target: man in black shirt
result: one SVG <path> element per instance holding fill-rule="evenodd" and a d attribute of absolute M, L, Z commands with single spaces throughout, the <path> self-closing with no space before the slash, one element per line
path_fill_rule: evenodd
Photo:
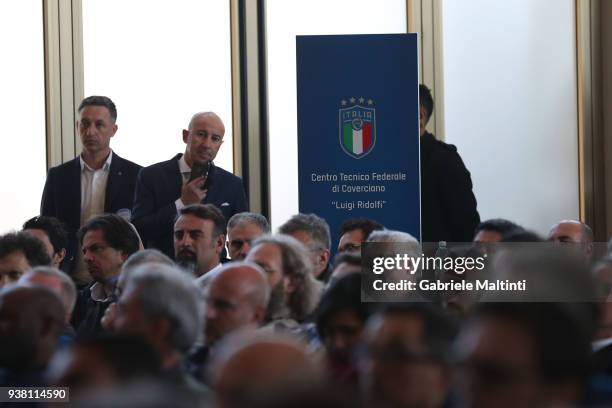
<path fill-rule="evenodd" d="M 475 197 L 472 191 L 472 184 L 470 174 L 459 155 L 455 146 L 437 140 L 432 134 L 428 133 L 425 127 L 433 111 L 433 100 L 429 89 L 423 85 L 419 85 L 420 101 L 420 113 L 419 117 L 420 129 L 421 181 L 421 202 L 422 242 L 436 242 L 440 241 L 457 242 L 471 242 L 476 227 L 480 221 Z"/>

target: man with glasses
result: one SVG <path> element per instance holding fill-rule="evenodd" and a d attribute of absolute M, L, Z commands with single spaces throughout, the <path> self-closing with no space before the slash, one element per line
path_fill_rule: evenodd
<path fill-rule="evenodd" d="M 315 214 L 297 214 L 293 216 L 279 228 L 278 232 L 282 234 L 289 235 L 301 242 L 305 246 L 309 253 L 310 258 L 314 266 L 314 275 L 319 281 L 326 282 L 331 274 L 329 266 L 331 240 L 329 224 L 323 219 Z"/>
<path fill-rule="evenodd" d="M 213 204 L 219 208 L 226 220 L 234 214 L 248 210 L 247 202 L 242 180 L 238 177 L 214 165 L 213 161 L 222 145 L 225 128 L 219 116 L 212 112 L 200 112 L 193 116 L 187 129 L 182 131 L 182 138 L 186 146 L 184 154 L 179 154 L 169 160 L 144 168 L 139 174 L 134 198 L 133 215 L 133 222 L 142 236 L 145 247 L 158 249 L 170 257 L 174 257 L 172 230 L 176 216 L 182 208 L 194 204 Z"/>
<path fill-rule="evenodd" d="M 229 255 L 232 261 L 240 260 L 244 260 L 251 248 L 251 245 L 254 240 L 262 235 L 270 233 L 270 226 L 267 219 L 263 215 L 249 212 L 243 212 L 233 215 L 229 220 L 227 226 L 227 239 Z"/>

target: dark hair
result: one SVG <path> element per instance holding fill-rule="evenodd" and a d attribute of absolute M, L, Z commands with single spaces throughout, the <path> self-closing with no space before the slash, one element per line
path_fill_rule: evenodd
<path fill-rule="evenodd" d="M 159 355 L 150 343 L 141 337 L 130 335 L 104 335 L 96 337 L 86 338 L 77 342 L 74 347 L 75 350 L 91 350 L 101 356 L 103 361 L 109 365 L 118 379 L 124 381 L 134 379 L 138 379 L 144 376 L 153 376 L 159 374 L 161 370 L 161 360 Z"/>
<path fill-rule="evenodd" d="M 349 308 L 364 324 L 370 314 L 372 309 L 369 303 L 365 302 L 361 302 L 361 278 L 360 274 L 351 274 L 340 279 L 327 290 L 323 295 L 316 311 L 316 325 L 320 338 L 324 339 L 326 334 L 325 329 L 330 318 L 336 313 Z"/>
<path fill-rule="evenodd" d="M 432 114 L 434 108 L 434 104 L 430 89 L 423 84 L 419 84 L 419 98 L 420 106 L 424 108 L 427 113 L 427 117 L 426 121 L 428 121 Z"/>
<path fill-rule="evenodd" d="M 480 303 L 476 313 L 476 319 L 488 318 L 498 321 L 503 320 L 517 324 L 526 331 L 533 341 L 534 354 L 540 375 L 549 383 L 557 383 L 570 379 L 581 378 L 588 373 L 591 350 L 590 341 L 591 327 L 583 321 L 583 315 L 576 313 L 578 304 L 565 304 L 549 302 L 536 303 L 502 302 Z"/>
<path fill-rule="evenodd" d="M 361 253 L 359 252 L 341 252 L 343 253 L 338 253 L 335 257 L 333 261 L 333 269 L 337 268 L 340 264 L 345 263 L 352 266 L 361 267 L 362 262 Z"/>
<path fill-rule="evenodd" d="M 78 112 L 80 113 L 82 109 L 88 106 L 101 106 L 106 107 L 109 112 L 111 118 L 113 123 L 115 123 L 117 118 L 117 112 L 116 107 L 113 101 L 109 98 L 105 96 L 101 96 L 93 95 L 95 96 L 90 96 L 84 99 L 80 104 L 78 108 Z"/>
<path fill-rule="evenodd" d="M 450 363 L 452 357 L 451 353 L 452 345 L 458 330 L 456 323 L 450 319 L 448 315 L 441 309 L 428 303 L 397 303 L 395 304 L 390 304 L 382 310 L 379 315 L 381 318 L 392 317 L 406 318 L 411 316 L 419 319 L 421 323 L 423 332 L 421 337 L 424 345 L 428 348 L 429 354 L 435 361 L 444 364 Z"/>
<path fill-rule="evenodd" d="M 496 218 L 483 221 L 479 223 L 475 230 L 474 235 L 478 234 L 481 231 L 487 231 L 496 232 L 502 235 L 510 232 L 514 230 L 523 230 L 523 228 L 517 224 L 511 221 L 504 219 L 500 218 Z"/>
<path fill-rule="evenodd" d="M 500 242 L 510 242 L 523 243 L 540 242 L 544 242 L 543 238 L 542 238 L 536 233 L 532 231 L 521 229 L 515 229 L 508 232 L 502 235 L 502 238 Z"/>
<path fill-rule="evenodd" d="M 201 219 L 213 221 L 213 239 L 223 234 L 226 235 L 226 220 L 219 208 L 212 204 L 194 204 L 184 207 L 178 211 L 179 213 L 176 219 L 183 215 L 192 215 Z"/>
<path fill-rule="evenodd" d="M 37 238 L 22 232 L 17 233 L 9 233 L 0 237 L 0 258 L 3 258 L 17 251 L 22 252 L 31 267 L 42 266 L 49 266 L 51 263 L 51 259 L 46 251 L 42 242 Z"/>
<path fill-rule="evenodd" d="M 105 240 L 111 248 L 124 252 L 128 256 L 138 251 L 140 246 L 140 240 L 133 226 L 123 218 L 115 214 L 102 214 L 90 219 L 86 224 L 82 226 L 78 232 L 78 238 L 81 246 L 85 235 L 88 231 L 99 230 L 103 232 Z"/>
<path fill-rule="evenodd" d="M 26 221 L 23 225 L 23 230 L 32 229 L 38 229 L 44 231 L 49 238 L 49 240 L 53 247 L 55 253 L 59 253 L 62 249 L 66 249 L 68 244 L 68 234 L 65 225 L 57 218 L 49 216 L 36 216 Z"/>
<path fill-rule="evenodd" d="M 315 243 L 322 249 L 330 250 L 331 242 L 330 229 L 328 223 L 322 218 L 313 213 L 309 214 L 304 214 L 300 213 L 293 216 L 287 221 L 279 227 L 279 233 L 289 235 L 300 230 L 306 232 Z"/>
<path fill-rule="evenodd" d="M 340 236 L 348 232 L 355 230 L 361 230 L 364 236 L 364 240 L 366 240 L 372 231 L 379 230 L 383 230 L 384 226 L 376 221 L 366 218 L 352 218 L 344 221 L 341 226 L 340 232 Z"/>

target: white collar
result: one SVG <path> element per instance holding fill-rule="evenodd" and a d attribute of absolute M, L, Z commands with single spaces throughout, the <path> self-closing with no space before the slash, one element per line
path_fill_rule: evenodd
<path fill-rule="evenodd" d="M 90 287 L 91 297 L 94 301 L 101 302 L 107 302 L 111 300 L 111 296 L 107 296 L 102 284 L 98 282 L 96 282 Z"/>
<path fill-rule="evenodd" d="M 185 159 L 185 155 L 183 154 L 179 160 L 178 162 L 179 168 L 179 172 L 180 170 L 181 174 L 186 173 L 191 173 L 191 169 L 187 163 Z"/>
<path fill-rule="evenodd" d="M 111 150 L 104 164 L 101 169 L 101 170 L 106 171 L 110 168 L 111 163 L 113 154 L 113 151 Z M 82 154 L 80 155 L 79 155 L 81 170 L 82 171 L 86 169 L 90 171 L 97 171 L 93 169 L 83 160 Z"/>

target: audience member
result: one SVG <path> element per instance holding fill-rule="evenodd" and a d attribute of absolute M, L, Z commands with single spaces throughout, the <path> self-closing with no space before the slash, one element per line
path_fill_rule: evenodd
<path fill-rule="evenodd" d="M 174 261 L 160 251 L 155 249 L 145 249 L 134 253 L 123 263 L 119 277 L 117 281 L 116 292 L 117 299 L 121 295 L 127 279 L 131 272 L 139 266 L 144 264 L 155 263 L 171 266 L 175 266 Z M 117 312 L 117 302 L 112 302 L 106 309 L 102 318 L 101 319 L 101 326 L 106 330 L 111 332 L 115 330 L 114 326 L 114 322 Z"/>
<path fill-rule="evenodd" d="M 104 213 L 116 213 L 129 219 L 133 201 L 137 175 L 141 166 L 120 157 L 110 147 L 110 140 L 117 131 L 117 110 L 112 100 L 105 96 L 91 96 L 84 99 L 79 105 L 76 129 L 82 144 L 81 154 L 74 159 L 49 170 L 41 201 L 41 215 L 55 217 L 67 225 L 69 236 L 65 270 L 75 279 L 77 284 L 85 284 L 89 281 L 85 266 L 78 262 L 79 247 L 76 234 L 78 229 L 89 221 L 94 216 Z"/>
<path fill-rule="evenodd" d="M 320 298 L 323 288 L 321 283 L 314 278 L 312 264 L 303 245 L 297 239 L 281 234 L 260 237 L 254 242 L 254 246 L 247 256 L 246 261 L 257 263 L 265 271 L 271 291 L 267 320 L 272 326 L 281 330 L 283 326 L 295 327 L 291 320 L 300 323 L 310 322 L 313 318 L 313 314 Z"/>
<path fill-rule="evenodd" d="M 357 365 L 355 359 L 355 354 L 360 338 L 371 308 L 369 303 L 361 302 L 361 278 L 359 274 L 351 274 L 340 279 L 325 292 L 318 307 L 316 323 L 319 336 L 325 348 L 327 366 L 331 378 L 339 384 L 356 389 L 358 385 Z"/>
<path fill-rule="evenodd" d="M 83 259 L 93 280 L 84 290 L 79 293 L 73 316 L 73 324 L 79 336 L 98 334 L 103 330 L 100 321 L 108 305 L 115 300 L 117 281 L 123 264 L 127 258 L 139 249 L 139 239 L 129 222 L 114 214 L 104 214 L 95 217 L 88 221 L 79 231 L 79 239 L 82 247 Z"/>
<path fill-rule="evenodd" d="M 178 268 L 156 263 L 140 265 L 128 275 L 123 292 L 118 301 L 117 314 L 114 324 L 115 329 L 119 333 L 141 336 L 151 344 L 160 356 L 162 369 L 167 379 L 174 384 L 195 392 L 205 392 L 205 388 L 186 373 L 185 362 L 186 355 L 193 346 L 202 330 L 203 312 L 202 296 L 194 281 Z"/>
<path fill-rule="evenodd" d="M 314 214 L 296 214 L 290 218 L 287 222 L 280 226 L 278 232 L 282 234 L 290 235 L 302 243 L 307 249 L 314 268 L 314 277 L 323 282 L 327 281 L 331 272 L 328 264 L 330 259 L 331 238 L 329 226 L 325 220 Z"/>
<path fill-rule="evenodd" d="M 257 264 L 237 261 L 228 264 L 221 268 L 218 274 L 212 278 L 208 286 L 205 297 L 206 301 L 204 331 L 204 344 L 189 358 L 197 377 L 203 379 L 208 382 L 206 370 L 212 350 L 220 341 L 232 333 L 238 331 L 244 332 L 256 330 L 265 320 L 270 290 L 264 271 Z"/>
<path fill-rule="evenodd" d="M 20 277 L 33 267 L 50 265 L 51 261 L 42 243 L 39 239 L 24 233 L 8 233 L 0 237 L 0 288 L 12 283 L 17 282 Z"/>
<path fill-rule="evenodd" d="M 340 253 L 349 251 L 352 252 L 359 252 L 361 248 L 361 244 L 366 241 L 371 232 L 385 229 L 383 225 L 373 220 L 366 218 L 352 218 L 343 222 L 341 229 L 337 252 Z"/>
<path fill-rule="evenodd" d="M 253 339 L 227 353 L 227 356 L 220 361 L 214 386 L 217 396 L 218 406 L 222 408 L 239 408 L 256 405 L 268 406 L 270 402 L 286 396 L 294 396 L 299 393 L 310 392 L 317 389 L 322 380 L 321 370 L 302 346 L 282 337 L 263 337 Z"/>
<path fill-rule="evenodd" d="M 553 303 L 521 303 L 491 302 L 482 304 L 474 318 L 463 329 L 457 347 L 462 369 L 461 377 L 467 405 L 481 407 L 521 407 L 576 406 L 582 397 L 583 385 L 589 366 L 590 344 L 590 333 L 577 317 L 566 311 L 563 304 Z"/>
<path fill-rule="evenodd" d="M 233 215 L 229 220 L 227 226 L 227 240 L 229 255 L 232 260 L 244 260 L 250 249 L 253 241 L 262 235 L 270 233 L 270 227 L 267 219 L 261 214 L 246 212 Z"/>
<path fill-rule="evenodd" d="M 65 311 L 61 301 L 57 295 L 45 288 L 37 287 L 26 287 L 14 286 L 0 292 L 0 387 L 33 387 L 46 385 L 45 370 L 57 346 L 58 338 L 64 325 Z"/>
<path fill-rule="evenodd" d="M 419 91 L 420 109 L 419 113 L 420 135 L 421 193 L 421 216 L 422 242 L 471 242 L 475 228 L 480 223 L 480 217 L 477 210 L 477 202 L 472 190 L 472 182 L 470 174 L 457 151 L 456 147 L 438 140 L 431 133 L 427 132 L 426 126 L 433 112 L 434 104 L 430 90 L 424 85 L 419 85 Z"/>
<path fill-rule="evenodd" d="M 377 407 L 443 407 L 447 401 L 452 380 L 450 347 L 454 336 L 454 327 L 444 315 L 430 304 L 421 303 L 392 305 L 369 320 L 364 334 L 366 348 L 361 365 L 364 377 L 364 395 L 366 406 Z"/>
<path fill-rule="evenodd" d="M 473 241 L 475 243 L 493 243 L 501 241 L 503 236 L 513 231 L 522 230 L 522 227 L 509 220 L 498 218 L 485 220 L 479 223 L 475 230 Z"/>
<path fill-rule="evenodd" d="M 327 290 L 342 278 L 351 274 L 360 274 L 362 269 L 361 261 L 362 263 L 361 253 L 353 251 L 346 251 L 344 252 L 338 253 L 334 259 L 334 266 L 331 274 L 329 280 L 326 285 L 326 290 Z"/>
<path fill-rule="evenodd" d="M 82 398 L 87 398 L 87 394 L 98 389 L 106 389 L 110 387 L 158 376 L 161 372 L 161 363 L 160 358 L 155 349 L 143 337 L 124 335 L 103 336 L 78 341 L 72 348 L 59 355 L 53 360 L 49 371 L 53 387 L 69 387 L 71 400 Z"/>
<path fill-rule="evenodd" d="M 64 326 L 59 338 L 59 348 L 64 348 L 71 344 L 76 334 L 70 323 L 75 305 L 77 295 L 76 286 L 70 277 L 65 273 L 55 267 L 43 266 L 38 266 L 27 272 L 18 280 L 17 284 L 21 286 L 38 286 L 46 288 L 52 291 L 59 297 L 63 304 L 65 313 Z"/>
<path fill-rule="evenodd" d="M 593 242 L 594 238 L 592 229 L 588 225 L 578 221 L 572 220 L 563 220 L 553 226 L 548 234 L 548 240 L 565 246 L 583 255 L 589 263 L 593 254 Z"/>
<path fill-rule="evenodd" d="M 184 155 L 179 154 L 169 160 L 142 169 L 139 175 L 134 201 L 134 212 L 133 221 L 140 232 L 147 248 L 157 248 L 169 256 L 174 256 L 172 241 L 172 229 L 177 215 L 183 207 L 198 203 L 213 204 L 220 209 L 225 220 L 237 213 L 247 211 L 247 199 L 241 179 L 217 166 L 213 162 L 222 143 L 225 130 L 222 120 L 214 112 L 200 112 L 191 117 L 188 128 L 182 132 L 182 138 L 186 146 Z"/>
<path fill-rule="evenodd" d="M 59 268 L 66 255 L 68 243 L 68 234 L 64 226 L 61 221 L 54 217 L 44 216 L 38 216 L 30 219 L 23 224 L 23 232 L 34 236 L 41 240 L 51 260 L 51 267 Z"/>
<path fill-rule="evenodd" d="M 225 245 L 226 225 L 223 215 L 219 209 L 211 204 L 195 204 L 179 209 L 179 215 L 174 225 L 174 239 L 175 257 L 177 264 L 184 268 L 195 276 L 199 285 L 205 287 L 207 283 L 221 267 L 221 255 Z"/>

